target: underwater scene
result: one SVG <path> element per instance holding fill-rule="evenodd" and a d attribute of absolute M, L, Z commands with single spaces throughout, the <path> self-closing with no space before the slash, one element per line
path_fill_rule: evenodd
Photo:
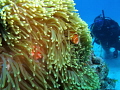
<path fill-rule="evenodd" d="M 119 19 L 120 13 L 120 4 L 119 6 L 120 1 L 118 0 L 96 0 L 75 0 L 76 6 L 75 6 L 77 9 L 79 13 L 81 18 L 88 24 L 92 39 L 93 51 L 95 56 L 100 59 L 107 65 L 107 70 L 105 65 L 104 69 L 101 71 L 101 75 L 105 76 L 104 77 L 104 78 L 100 76 L 102 84 L 101 85 L 103 84 L 102 89 L 103 90 L 120 90 L 120 25 L 120 17 Z M 109 79 L 113 79 L 113 81 L 111 80 Z M 115 83 L 113 83 L 113 82 L 115 81 Z M 107 72 L 107 76 L 106 74 Z"/>
<path fill-rule="evenodd" d="M 97 1 L 93 0 L 0 0 L 0 90 L 120 90 L 120 77 L 119 79 L 120 73 L 120 27 L 119 25 L 120 21 L 119 17 L 120 11 L 120 7 L 119 3 L 120 1 L 116 0 L 112 1 L 113 0 L 101 0 Z"/>

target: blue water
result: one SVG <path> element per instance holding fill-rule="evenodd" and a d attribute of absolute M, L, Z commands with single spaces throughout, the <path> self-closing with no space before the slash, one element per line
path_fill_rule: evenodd
<path fill-rule="evenodd" d="M 116 21 L 120 26 L 120 0 L 74 0 L 76 4 L 75 6 L 78 11 L 79 14 L 82 19 L 83 20 L 89 25 L 93 23 L 94 18 L 99 15 L 102 14 L 102 10 L 104 10 L 105 16 L 108 17 L 109 17 Z M 108 78 L 109 77 L 115 79 L 119 80 L 118 81 L 116 84 L 116 86 L 115 90 L 120 90 L 120 52 L 119 50 L 119 54 L 118 58 L 115 59 L 114 57 L 113 59 L 112 52 L 109 54 L 108 58 L 105 58 L 104 56 L 104 52 L 101 46 L 100 46 L 96 44 L 95 44 L 93 49 L 94 49 L 95 54 L 98 56 L 102 57 L 108 66 L 110 71 L 109 72 Z"/>
<path fill-rule="evenodd" d="M 114 20 L 118 22 L 120 22 L 120 0 L 74 0 L 74 1 L 76 4 L 76 9 L 78 9 L 78 13 L 79 13 L 81 18 L 89 24 L 93 22 L 94 18 L 100 14 L 101 14 L 101 11 L 104 10 L 105 14 L 105 16 L 110 17 Z"/>

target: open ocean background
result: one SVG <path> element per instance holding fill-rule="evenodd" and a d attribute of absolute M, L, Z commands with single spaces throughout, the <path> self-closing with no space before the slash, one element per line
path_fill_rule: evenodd
<path fill-rule="evenodd" d="M 102 10 L 104 10 L 104 13 L 106 17 L 109 17 L 117 22 L 118 22 L 119 26 L 120 24 L 120 0 L 74 0 L 74 1 L 76 4 L 76 6 L 75 6 L 78 11 L 78 12 L 80 15 L 80 16 L 82 19 L 83 20 L 88 24 L 88 26 L 92 24 L 94 20 L 95 17 L 101 14 L 102 14 Z M 120 50 L 119 53 L 118 58 L 114 59 L 112 54 L 112 50 L 111 53 L 107 56 L 109 57 L 104 57 L 104 52 L 101 46 L 100 46 L 96 44 L 94 44 L 94 49 L 93 47 L 96 56 L 98 56 L 102 57 L 108 66 L 109 68 L 109 73 L 108 77 L 110 77 L 110 78 L 118 80 L 116 83 L 116 87 L 115 90 L 120 90 Z"/>

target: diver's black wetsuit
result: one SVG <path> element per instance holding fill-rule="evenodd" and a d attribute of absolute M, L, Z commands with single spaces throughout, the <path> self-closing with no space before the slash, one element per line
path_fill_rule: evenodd
<path fill-rule="evenodd" d="M 108 50 L 112 47 L 115 48 L 114 55 L 114 57 L 117 57 L 118 53 L 118 50 L 120 50 L 120 45 L 119 47 L 120 43 L 119 39 L 120 33 L 120 28 L 118 24 L 118 23 L 113 20 L 109 18 L 103 18 L 99 16 L 97 17 L 96 17 L 93 24 L 92 23 L 90 30 L 91 28 L 91 33 L 93 37 L 95 37 L 94 43 L 95 41 L 96 43 L 101 45 L 105 51 L 110 51 Z"/>

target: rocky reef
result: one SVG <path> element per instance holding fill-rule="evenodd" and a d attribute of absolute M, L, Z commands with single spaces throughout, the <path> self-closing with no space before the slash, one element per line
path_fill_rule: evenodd
<path fill-rule="evenodd" d="M 109 71 L 109 69 L 107 65 L 104 60 L 100 57 L 94 55 L 94 53 L 92 53 L 90 61 L 89 65 L 90 63 L 90 65 L 95 71 L 98 75 L 100 80 L 100 89 L 96 89 L 99 90 L 114 90 L 115 89 L 116 81 L 115 79 L 112 79 L 108 77 Z"/>

